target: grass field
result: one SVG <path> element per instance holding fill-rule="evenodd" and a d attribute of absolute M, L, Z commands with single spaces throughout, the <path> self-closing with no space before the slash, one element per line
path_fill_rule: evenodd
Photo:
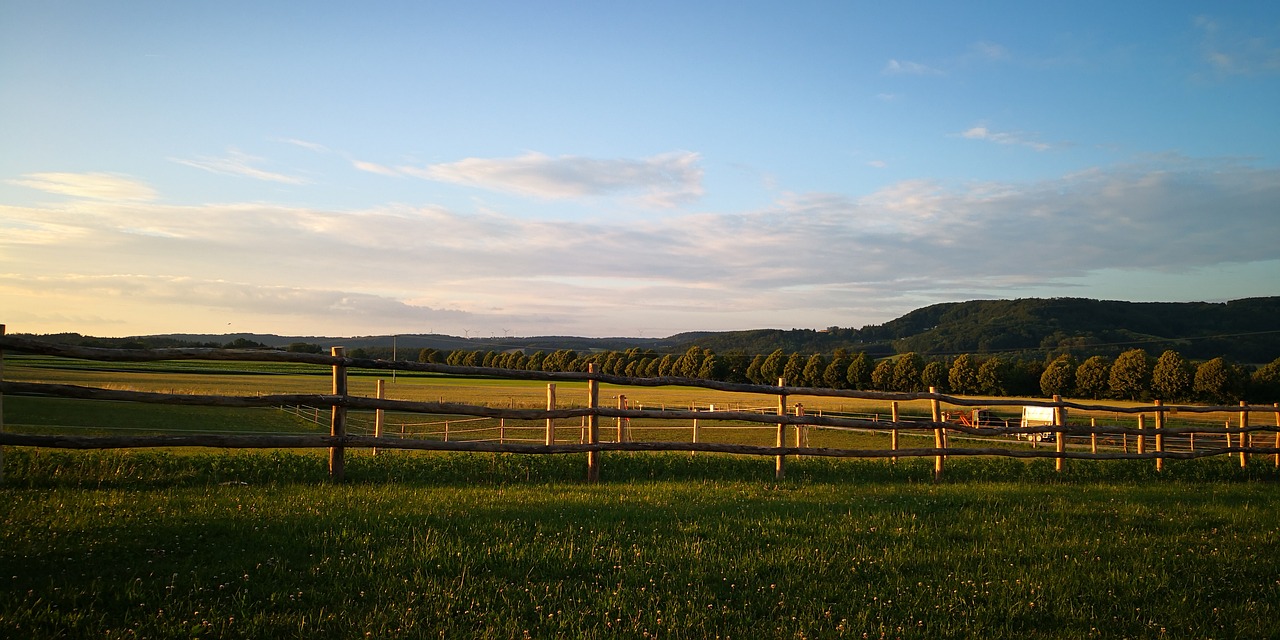
<path fill-rule="evenodd" d="M 68 452 L 6 447 L 0 498 L 0 638 L 648 637 L 653 638 L 1280 638 L 1279 475 L 1268 457 L 1242 469 L 1234 458 L 1169 462 L 1160 474 L 1149 461 L 1073 462 L 1060 474 L 1049 460 L 951 459 L 943 482 L 932 483 L 932 459 L 868 460 L 790 459 L 786 480 L 774 481 L 772 459 L 705 454 L 603 454 L 602 484 L 585 484 L 585 457 L 349 451 L 346 484 L 328 483 L 325 451 L 238 452 L 215 450 Z M 4 417 L 9 430 L 37 433 L 327 432 L 327 427 L 275 409 L 212 409 L 5 396 Z M 229 363 L 104 367 L 95 363 L 58 368 L 38 359 L 6 361 L 5 379 L 212 393 L 327 392 L 328 377 L 298 370 L 251 369 Z M 545 385 L 398 375 L 393 396 L 530 407 L 545 402 Z M 697 389 L 625 390 L 645 405 L 751 402 Z M 886 433 L 820 431 L 813 445 L 887 449 Z M 703 433 L 734 441 L 771 444 L 771 431 L 734 429 Z M 811 410 L 852 410 L 847 399 L 805 399 Z M 644 437 L 686 439 L 690 431 L 653 431 Z M 353 387 L 372 386 L 373 376 L 354 376 Z M 561 398 L 586 390 L 560 384 Z M 861 403 L 856 410 L 887 412 L 887 407 Z"/>
<path fill-rule="evenodd" d="M 1243 473 L 1226 460 L 1175 463 L 1160 477 L 1147 464 L 1107 463 L 1052 473 L 1052 463 L 956 460 L 943 484 L 927 483 L 928 463 L 795 461 L 785 482 L 768 480 L 771 461 L 707 455 L 607 455 L 604 475 L 628 480 L 586 486 L 580 456 L 546 457 L 446 454 L 352 455 L 347 485 L 327 485 L 323 455 L 280 453 L 57 453 L 8 448 L 0 511 L 0 637 L 231 637 L 235 638 L 466 637 L 705 637 L 1266 638 L 1280 635 L 1280 522 L 1274 473 L 1260 464 Z"/>

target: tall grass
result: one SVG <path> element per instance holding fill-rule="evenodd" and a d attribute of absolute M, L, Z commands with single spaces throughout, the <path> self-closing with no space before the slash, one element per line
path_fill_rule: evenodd
<path fill-rule="evenodd" d="M 222 637 L 339 638 L 362 637 L 913 637 L 1068 638 L 1091 637 L 1275 637 L 1280 634 L 1280 563 L 1273 552 L 1280 529 L 1274 471 L 1259 465 L 1243 472 L 1226 461 L 1173 462 L 1159 476 L 1145 463 L 1074 465 L 1057 475 L 1050 463 L 954 459 L 942 484 L 930 483 L 930 462 L 793 460 L 787 481 L 775 482 L 768 459 L 703 455 L 604 455 L 604 483 L 586 485 L 582 457 L 436 454 L 351 455 L 346 485 L 328 485 L 323 455 L 286 453 L 63 453 L 9 448 L 0 510 L 0 637 Z"/>

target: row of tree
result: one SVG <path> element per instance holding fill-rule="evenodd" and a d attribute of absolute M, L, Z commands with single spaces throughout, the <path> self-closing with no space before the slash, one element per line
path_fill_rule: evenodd
<path fill-rule="evenodd" d="M 1072 355 L 1061 355 L 1049 361 L 969 355 L 927 359 L 913 352 L 876 360 L 865 353 L 837 349 L 832 355 L 775 352 L 752 356 L 737 352 L 717 354 L 707 348 L 691 347 L 683 355 L 663 354 L 637 348 L 580 355 L 571 349 L 536 353 L 421 349 L 418 361 L 519 370 L 586 371 L 593 362 L 601 373 L 634 377 L 666 376 L 773 385 L 781 378 L 789 386 L 912 392 L 932 388 L 960 395 L 1020 396 L 1053 395 L 1093 399 L 1111 398 L 1137 400 L 1159 398 L 1169 402 L 1199 401 L 1212 403 L 1280 401 L 1280 358 L 1255 370 L 1220 358 L 1193 364 L 1171 349 L 1155 359 L 1139 348 L 1124 352 L 1113 360 L 1097 355 L 1078 363 Z"/>

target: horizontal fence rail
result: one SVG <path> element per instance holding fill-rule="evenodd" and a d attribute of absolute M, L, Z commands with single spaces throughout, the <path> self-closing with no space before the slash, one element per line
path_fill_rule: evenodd
<path fill-rule="evenodd" d="M 268 407 L 308 409 L 305 419 L 317 423 L 328 418 L 331 434 L 267 435 L 255 434 L 125 435 L 105 436 L 7 433 L 0 413 L 0 445 L 76 449 L 171 447 L 258 448 L 329 448 L 331 476 L 342 479 L 345 448 L 542 454 L 588 453 L 588 479 L 598 479 L 600 452 L 703 452 L 776 457 L 776 475 L 783 476 L 786 456 L 885 458 L 934 457 L 936 478 L 941 475 L 945 458 L 956 456 L 994 456 L 1055 459 L 1060 470 L 1064 460 L 1148 459 L 1157 462 L 1239 454 L 1243 466 L 1251 455 L 1273 455 L 1280 466 L 1280 434 L 1274 447 L 1252 446 L 1252 433 L 1280 433 L 1280 407 L 1273 405 L 1208 406 L 1155 404 L 1131 406 L 1080 403 L 1063 400 L 967 398 L 933 392 L 904 393 L 799 387 L 742 384 L 672 377 L 636 378 L 589 372 L 545 372 L 350 358 L 337 346 L 331 355 L 236 349 L 169 349 L 129 350 L 76 347 L 7 336 L 0 324 L 0 412 L 4 393 L 170 405 L 239 408 Z M 62 384 L 3 381 L 4 351 L 95 361 L 134 362 L 193 360 L 289 363 L 331 367 L 334 393 L 237 396 L 146 392 Z M 428 402 L 354 396 L 346 390 L 347 371 L 353 368 L 549 382 L 547 409 L 504 408 L 452 402 Z M 600 383 L 629 387 L 679 386 L 776 397 L 777 408 L 757 407 L 739 411 L 629 408 L 621 398 L 617 409 L 598 405 Z M 941 404 L 959 407 L 1047 407 L 1055 410 L 1052 424 L 975 426 L 943 420 Z M 892 421 L 806 412 L 798 405 L 789 408 L 786 400 L 804 395 L 894 402 Z M 893 448 L 889 450 L 807 447 L 810 428 L 892 431 Z M 529 433 L 531 426 L 500 427 L 498 439 L 448 440 L 448 424 L 474 419 L 546 423 L 546 439 L 506 438 L 506 428 Z M 384 435 L 382 421 L 384 412 L 467 417 L 443 422 L 445 439 Z M 699 429 L 731 428 L 699 422 L 734 422 L 741 428 L 776 429 L 775 446 L 699 442 Z M 630 420 L 687 420 L 692 422 L 693 442 L 632 442 L 629 435 L 634 430 L 685 429 L 689 427 L 630 427 Z M 1053 439 L 1052 448 L 951 447 L 947 437 L 952 433 L 970 437 L 1015 436 L 1032 440 Z M 1068 410 L 1137 416 L 1138 426 L 1066 424 Z M 555 382 L 586 382 L 588 387 L 587 407 L 555 408 Z M 1220 426 L 1166 426 L 1169 415 L 1217 413 L 1238 418 L 1234 427 L 1229 419 Z M 349 410 L 376 412 L 373 436 L 348 433 Z M 933 448 L 899 448 L 898 432 L 933 434 Z M 908 418 L 898 415 L 897 402 L 929 401 L 933 415 Z M 616 419 L 616 441 L 600 441 L 600 418 Z M 1121 438 L 1124 451 L 1097 451 L 1098 436 Z M 579 430 L 580 443 L 557 443 L 555 430 Z M 1169 450 L 1165 437 L 1189 438 L 1192 450 Z M 1250 414 L 1274 414 L 1276 425 L 1250 423 Z M 1196 436 L 1209 437 L 1209 446 L 1193 447 Z M 554 425 L 556 420 L 580 420 L 580 426 Z M 796 445 L 787 446 L 787 428 L 794 430 Z M 1077 447 L 1091 445 L 1088 451 L 1067 449 L 1068 439 Z M 1154 417 L 1154 429 L 1142 424 L 1146 416 Z M 3 479 L 3 456 L 0 448 L 0 475 Z M 458 433 L 496 427 L 454 430 Z M 359 429 L 368 433 L 368 421 Z"/>

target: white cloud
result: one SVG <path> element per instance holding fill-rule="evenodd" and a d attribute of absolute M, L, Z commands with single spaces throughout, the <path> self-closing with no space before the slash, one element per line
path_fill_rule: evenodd
<path fill-rule="evenodd" d="M 942 75 L 942 71 L 938 69 L 919 63 L 904 60 L 890 59 L 882 71 L 883 74 L 890 75 Z"/>
<path fill-rule="evenodd" d="M 88 307 L 107 320 L 131 317 L 136 324 L 186 313 L 168 330 L 186 330 L 221 315 L 251 314 L 270 331 L 361 333 L 388 331 L 485 331 L 488 322 L 521 335 L 552 332 L 590 335 L 728 328 L 847 325 L 883 319 L 927 302 L 1065 286 L 1078 278 L 1106 270 L 1162 274 L 1274 259 L 1280 231 L 1273 219 L 1280 204 L 1280 170 L 1225 161 L 1195 160 L 1173 156 L 1129 166 L 1104 167 L 1034 183 L 992 182 L 955 185 L 923 180 L 898 182 L 861 197 L 835 193 L 790 194 L 768 207 L 746 212 L 685 214 L 601 224 L 526 219 L 502 214 L 464 215 L 439 207 L 390 207 L 333 211 L 238 203 L 185 207 L 142 202 L 68 202 L 21 208 L 0 206 L 0 230 L 26 228 L 28 238 L 0 231 L 0 308 L 23 308 L 38 315 L 74 317 Z"/>
<path fill-rule="evenodd" d="M 995 132 L 985 126 L 979 125 L 957 134 L 965 139 L 982 140 L 998 144 L 1024 146 L 1039 151 L 1045 151 L 1051 149 L 1052 145 L 1036 139 L 1033 135 L 1021 132 Z"/>
<path fill-rule="evenodd" d="M 318 153 L 325 154 L 330 153 L 330 149 L 326 146 L 318 143 L 291 138 L 277 138 L 274 140 L 292 145 Z"/>
<path fill-rule="evenodd" d="M 173 162 L 207 171 L 215 174 L 248 177 L 259 180 L 297 185 L 305 184 L 309 181 L 303 178 L 265 170 L 253 165 L 261 163 L 263 159 L 239 151 L 233 148 L 229 150 L 225 157 L 210 157 L 204 156 L 191 160 L 186 159 L 170 158 Z"/>
<path fill-rule="evenodd" d="M 872 160 L 865 163 L 869 166 L 876 168 L 883 168 L 887 167 L 887 163 L 882 160 Z"/>
<path fill-rule="evenodd" d="M 530 153 L 514 158 L 468 158 L 457 162 L 429 165 L 425 167 L 398 167 L 399 172 L 430 180 L 472 186 L 548 199 L 565 199 L 591 196 L 626 195 L 641 192 L 643 201 L 653 206 L 671 206 L 695 200 L 703 195 L 703 172 L 699 164 L 700 155 L 690 152 L 674 152 L 640 159 L 600 159 L 575 156 L 550 157 L 539 153 Z"/>
<path fill-rule="evenodd" d="M 402 177 L 404 174 L 397 170 L 380 164 L 351 159 L 352 166 L 358 170 L 392 177 Z"/>
<path fill-rule="evenodd" d="M 21 179 L 8 180 L 9 183 L 52 193 L 76 197 L 110 201 L 148 201 L 157 199 L 157 193 L 149 186 L 144 183 L 125 176 L 106 173 L 78 173 L 46 172 L 24 174 Z"/>

